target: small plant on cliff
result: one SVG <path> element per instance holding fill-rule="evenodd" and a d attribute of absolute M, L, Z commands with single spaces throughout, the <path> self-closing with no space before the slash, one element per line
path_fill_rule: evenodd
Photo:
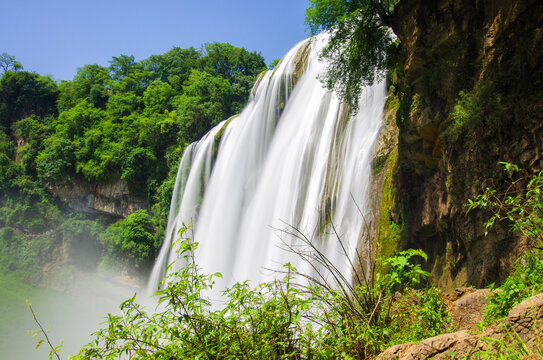
<path fill-rule="evenodd" d="M 530 240 L 532 246 L 543 251 L 543 171 L 540 171 L 530 177 L 523 177 L 513 180 L 505 192 L 499 193 L 495 189 L 488 187 L 482 194 L 477 196 L 474 200 L 468 200 L 467 208 L 467 212 L 477 209 L 489 209 L 492 213 L 492 215 L 485 224 L 486 234 L 496 221 L 508 221 L 510 224 L 510 230 L 519 232 Z M 520 170 L 516 165 L 503 162 L 504 169 L 511 178 L 515 172 Z M 524 186 L 518 186 L 523 183 L 527 184 Z"/>
<path fill-rule="evenodd" d="M 485 224 L 485 235 L 497 221 L 509 221 L 511 231 L 517 232 L 528 239 L 531 250 L 527 251 L 516 263 L 512 275 L 507 278 L 500 288 L 502 292 L 496 292 L 491 298 L 485 314 L 485 323 L 505 317 L 513 306 L 532 295 L 543 290 L 543 171 L 540 171 L 529 177 L 521 177 L 511 181 L 510 185 L 503 194 L 492 188 L 486 188 L 484 192 L 473 200 L 469 200 L 467 206 L 468 212 L 477 209 L 488 209 L 492 214 Z M 504 170 L 512 180 L 514 174 L 521 170 L 516 165 L 503 162 Z"/>
<path fill-rule="evenodd" d="M 499 97 L 495 93 L 494 84 L 490 82 L 483 82 L 478 84 L 470 91 L 464 90 L 460 91 L 456 102 L 450 115 L 452 123 L 446 134 L 450 143 L 454 142 L 453 138 L 457 137 L 461 134 L 471 130 L 480 124 L 491 127 L 495 125 L 503 116 L 503 107 L 501 106 Z"/>

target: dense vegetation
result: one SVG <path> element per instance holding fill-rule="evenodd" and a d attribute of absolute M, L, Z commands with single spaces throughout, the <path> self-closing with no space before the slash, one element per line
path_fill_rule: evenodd
<path fill-rule="evenodd" d="M 3 71 L 0 81 L 0 229 L 1 261 L 7 261 L 11 269 L 24 271 L 26 277 L 39 278 L 39 272 L 29 271 L 26 262 L 30 262 L 39 268 L 40 258 L 64 242 L 75 257 L 84 246 L 96 256 L 83 266 L 88 267 L 105 255 L 105 263 L 113 264 L 120 255 L 131 265 L 138 267 L 147 265 L 160 245 L 179 158 L 186 145 L 198 139 L 216 124 L 241 110 L 259 73 L 266 69 L 262 56 L 225 43 L 211 43 L 200 50 L 175 48 L 162 55 L 154 55 L 137 63 L 133 56 L 122 55 L 112 58 L 110 66 L 88 65 L 79 68 L 72 81 L 56 82 L 49 77 L 25 71 L 13 56 L 4 53 L 0 59 Z M 131 194 L 149 203 L 149 211 L 141 210 L 120 221 L 108 216 L 68 215 L 50 189 L 74 180 L 90 183 L 113 183 L 123 180 L 127 185 Z"/>
<path fill-rule="evenodd" d="M 188 260 L 188 264 L 164 280 L 166 287 L 157 292 L 162 306 L 160 311 L 149 313 L 132 298 L 121 304 L 122 315 L 108 315 L 108 325 L 97 332 L 95 340 L 83 348 L 75 359 L 95 359 L 127 357 L 131 359 L 179 359 L 190 358 L 213 359 L 259 359 L 266 358 L 300 359 L 304 358 L 325 359 L 337 358 L 346 359 L 368 358 L 378 353 L 388 345 L 409 341 L 415 341 L 437 334 L 447 325 L 448 319 L 437 290 L 428 288 L 414 290 L 413 286 L 420 285 L 428 276 L 413 259 L 425 254 L 419 251 L 407 251 L 388 259 L 379 260 L 382 271 L 371 277 L 359 270 L 356 275 L 365 280 L 354 286 L 322 258 L 316 256 L 309 260 L 315 266 L 321 266 L 321 276 L 310 279 L 286 264 L 284 280 L 254 286 L 246 282 L 236 284 L 224 292 L 224 304 L 211 304 L 207 297 L 220 274 L 202 274 L 192 256 L 197 244 L 186 238 L 179 244 L 180 252 Z"/>

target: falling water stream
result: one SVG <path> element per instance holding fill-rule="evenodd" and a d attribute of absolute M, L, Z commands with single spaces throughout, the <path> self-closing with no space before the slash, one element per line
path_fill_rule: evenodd
<path fill-rule="evenodd" d="M 172 245 L 178 237 L 178 230 L 185 224 L 193 223 L 193 237 L 199 244 L 195 260 L 204 273 L 221 272 L 226 286 L 248 279 L 254 284 L 271 279 L 274 273 L 267 269 L 279 269 L 288 261 L 300 271 L 308 271 L 307 264 L 298 256 L 281 248 L 299 241 L 285 229 L 297 229 L 306 236 L 347 276 L 351 269 L 337 238 L 329 228 L 333 224 L 351 257 L 357 246 L 364 251 L 364 218 L 368 212 L 371 152 L 381 124 L 385 95 L 385 85 L 380 83 L 364 90 L 357 115 L 351 117 L 349 109 L 330 91 L 323 87 L 318 77 L 327 66 L 318 56 L 327 36 L 321 36 L 301 42 L 288 52 L 274 70 L 266 72 L 255 84 L 250 101 L 240 115 L 220 123 L 199 141 L 186 148 L 180 164 L 173 195 L 165 240 L 149 280 L 149 290 L 156 290 L 168 264 L 174 263 L 173 270 L 183 265 Z"/>

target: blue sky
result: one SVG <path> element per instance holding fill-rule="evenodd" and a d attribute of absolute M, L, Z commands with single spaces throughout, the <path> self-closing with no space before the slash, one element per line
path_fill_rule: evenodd
<path fill-rule="evenodd" d="M 0 53 L 5 52 L 16 57 L 26 71 L 33 71 L 43 75 L 50 74 L 55 80 L 71 80 L 78 67 L 88 64 L 96 64 L 107 66 L 110 59 L 121 54 L 132 55 L 139 61 L 153 54 L 161 54 L 176 46 L 184 48 L 191 46 L 198 48 L 206 42 L 228 42 L 251 51 L 259 51 L 265 58 L 267 63 L 282 56 L 294 45 L 308 36 L 304 21 L 305 8 L 309 6 L 309 0 L 277 0 L 273 1 L 251 0 L 37 0 L 0 0 L 2 12 L 2 30 L 0 34 Z"/>

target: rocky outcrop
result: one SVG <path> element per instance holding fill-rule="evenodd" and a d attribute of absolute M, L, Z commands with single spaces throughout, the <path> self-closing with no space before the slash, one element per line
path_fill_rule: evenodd
<path fill-rule="evenodd" d="M 475 355 L 485 352 L 489 359 L 492 353 L 496 353 L 501 350 L 499 344 L 513 351 L 518 346 L 522 346 L 525 353 L 536 352 L 535 345 L 537 341 L 541 345 L 543 318 L 543 292 L 526 300 L 515 306 L 510 312 L 504 324 L 492 327 L 480 333 L 471 333 L 465 330 L 436 336 L 422 341 L 418 344 L 412 343 L 401 344 L 389 348 L 379 355 L 376 359 L 385 360 L 390 360 L 394 359 L 401 360 L 446 359 L 459 359 L 480 358 Z M 475 298 L 483 294 L 478 291 L 474 291 L 469 294 L 476 294 Z M 541 359 L 541 357 L 535 356 L 529 359 Z M 495 339 L 494 341 L 488 339 Z"/>
<path fill-rule="evenodd" d="M 434 359 L 436 360 L 456 358 L 455 355 L 460 353 L 464 354 L 469 353 L 472 349 L 477 348 L 478 342 L 478 338 L 463 331 L 440 335 L 424 340 L 418 344 L 411 343 L 398 345 L 390 348 L 377 357 L 377 359 L 386 360 L 384 359 L 413 360 Z"/>
<path fill-rule="evenodd" d="M 543 328 L 541 327 L 543 320 L 543 293 L 540 294 L 525 300 L 513 308 L 509 313 L 505 323 L 506 327 L 510 329 L 515 333 L 518 334 L 521 340 L 529 343 L 533 341 L 537 338 L 543 336 Z"/>
<path fill-rule="evenodd" d="M 405 0 L 397 7 L 393 28 L 401 41 L 402 72 L 394 78 L 394 88 L 399 100 L 396 122 L 400 130 L 398 145 L 398 169 L 394 183 L 399 201 L 393 211 L 400 212 L 405 232 L 404 247 L 421 248 L 429 255 L 428 268 L 436 285 L 448 290 L 467 285 L 483 286 L 490 282 L 504 280 L 512 263 L 528 246 L 521 237 L 508 231 L 508 224 L 498 224 L 486 237 L 482 227 L 489 215 L 480 211 L 467 214 L 464 205 L 491 184 L 499 190 L 506 188 L 509 180 L 503 173 L 500 161 L 512 162 L 527 170 L 521 175 L 527 175 L 543 168 L 543 52 L 543 2 L 535 0 L 442 0 L 429 2 L 421 0 Z"/>
<path fill-rule="evenodd" d="M 125 217 L 137 210 L 142 209 L 147 209 L 148 205 L 146 201 L 136 197 L 131 194 L 125 181 L 119 180 L 113 183 L 88 183 L 87 181 L 79 179 L 71 179 L 73 180 L 54 185 L 52 189 L 53 194 L 71 211 L 86 214 L 84 215 L 93 216 L 103 214 L 115 217 Z"/>
<path fill-rule="evenodd" d="M 459 330 L 468 330 L 472 329 L 483 320 L 484 310 L 489 298 L 492 293 L 490 289 L 458 288 L 454 292 L 445 296 L 445 302 L 447 306 L 447 309 L 455 328 Z"/>

